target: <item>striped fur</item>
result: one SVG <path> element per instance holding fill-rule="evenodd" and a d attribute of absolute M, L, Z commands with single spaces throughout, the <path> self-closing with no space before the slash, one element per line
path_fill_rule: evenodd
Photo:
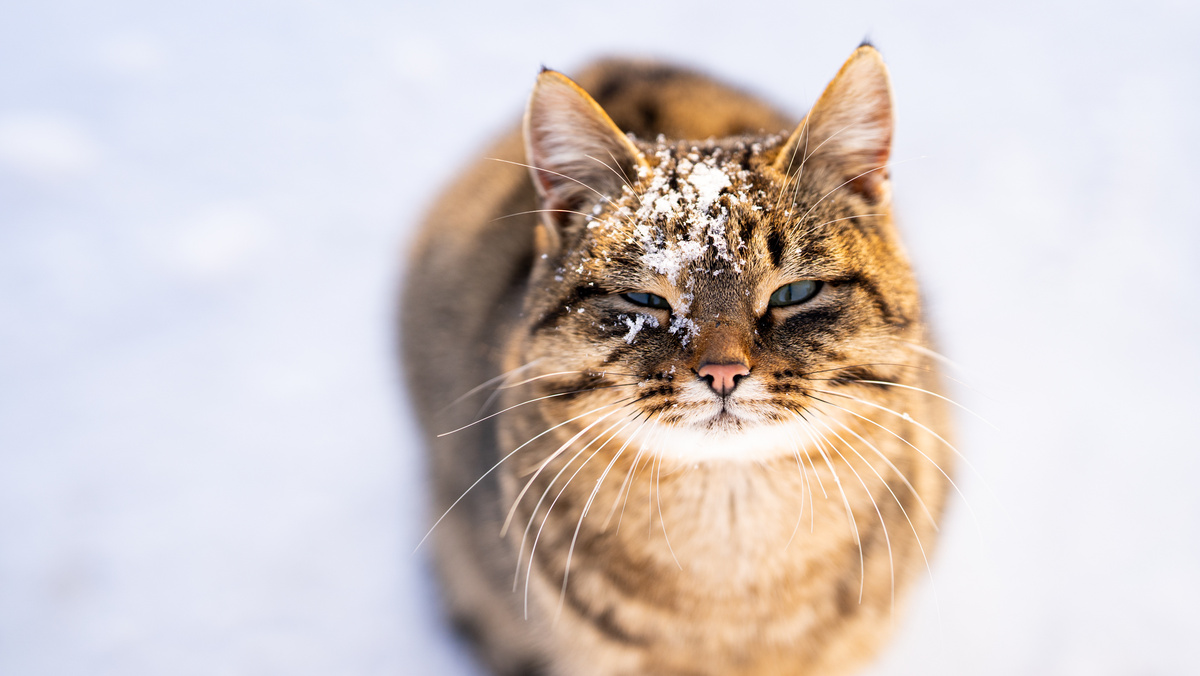
<path fill-rule="evenodd" d="M 863 46 L 850 59 L 799 126 L 753 97 L 690 72 L 654 63 L 603 61 L 572 81 L 550 70 L 540 75 L 523 128 L 500 140 L 435 203 L 412 253 L 402 307 L 402 339 L 409 389 L 428 437 L 436 524 L 431 533 L 449 612 L 495 673 L 567 676 L 842 674 L 864 663 L 889 635 L 910 582 L 928 566 L 953 464 L 937 377 L 915 282 L 892 224 L 887 167 L 892 104 L 886 71 L 873 47 Z M 697 373 L 706 364 L 745 364 L 749 371 L 726 398 L 718 395 Z M 771 293 L 796 280 L 818 280 L 820 290 L 805 304 L 772 308 Z M 638 306 L 627 293 L 652 293 L 667 300 L 671 310 Z"/>

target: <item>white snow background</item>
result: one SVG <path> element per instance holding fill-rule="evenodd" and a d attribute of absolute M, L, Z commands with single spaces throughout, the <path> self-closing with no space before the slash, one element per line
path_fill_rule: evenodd
<path fill-rule="evenodd" d="M 960 365 L 955 394 L 999 429 L 961 417 L 960 444 L 979 474 L 962 465 L 959 482 L 976 517 L 956 498 L 929 580 L 916 589 L 895 641 L 871 674 L 1190 675 L 1200 662 L 1200 415 L 1200 229 L 1195 208 L 1200 150 L 1200 4 L 1184 0 L 1129 3 L 990 2 L 573 3 L 191 2 L 7 2 L 0 19 L 0 675 L 58 674 L 477 674 L 472 662 L 441 624 L 424 552 L 411 553 L 426 527 L 421 451 L 398 381 L 392 318 L 402 248 L 437 189 L 518 116 L 541 63 L 570 72 L 600 54 L 656 55 L 700 67 L 802 113 L 865 35 L 882 50 L 894 76 L 898 123 L 893 179 L 899 214 L 947 354 Z"/>

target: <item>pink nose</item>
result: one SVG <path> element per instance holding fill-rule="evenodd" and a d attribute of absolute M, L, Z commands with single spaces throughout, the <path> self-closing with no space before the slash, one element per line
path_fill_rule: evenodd
<path fill-rule="evenodd" d="M 721 396 L 728 396 L 735 388 L 739 380 L 750 372 L 748 367 L 740 363 L 734 364 L 707 364 L 701 367 L 697 372 L 700 378 L 707 380 L 710 387 Z"/>

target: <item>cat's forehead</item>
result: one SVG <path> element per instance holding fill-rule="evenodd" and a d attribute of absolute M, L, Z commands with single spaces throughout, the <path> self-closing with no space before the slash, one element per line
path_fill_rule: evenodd
<path fill-rule="evenodd" d="M 713 139 L 702 142 L 686 141 L 671 141 L 660 135 L 653 143 L 634 141 L 642 151 L 645 164 L 638 169 L 638 184 L 647 192 L 678 201 L 685 206 L 698 204 L 701 208 L 714 201 L 722 191 L 736 191 L 748 189 L 754 181 L 756 171 L 761 170 L 764 156 L 771 154 L 783 140 L 783 136 Z"/>
<path fill-rule="evenodd" d="M 621 195 L 596 205 L 588 225 L 593 245 L 610 253 L 618 250 L 673 283 L 691 266 L 742 268 L 749 236 L 747 230 L 762 213 L 772 207 L 767 195 L 769 180 L 762 175 L 768 158 L 784 138 L 773 136 L 696 143 L 668 141 L 661 137 L 653 143 L 637 142 L 646 161 L 626 182 Z"/>

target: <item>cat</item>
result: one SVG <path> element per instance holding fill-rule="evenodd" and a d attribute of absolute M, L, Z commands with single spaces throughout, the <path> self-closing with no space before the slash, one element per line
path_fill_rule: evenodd
<path fill-rule="evenodd" d="M 693 72 L 656 63 L 614 60 L 597 63 L 574 81 L 550 69 L 539 74 L 522 127 L 500 140 L 435 202 L 413 247 L 402 300 L 401 336 L 408 387 L 428 439 L 435 524 L 430 533 L 449 614 L 494 674 L 567 676 L 843 674 L 863 665 L 885 643 L 912 580 L 926 570 L 951 479 L 953 452 L 935 358 L 916 283 L 892 222 L 888 168 L 893 122 L 890 78 L 878 52 L 866 43 L 855 51 L 798 126 L 759 99 Z"/>

